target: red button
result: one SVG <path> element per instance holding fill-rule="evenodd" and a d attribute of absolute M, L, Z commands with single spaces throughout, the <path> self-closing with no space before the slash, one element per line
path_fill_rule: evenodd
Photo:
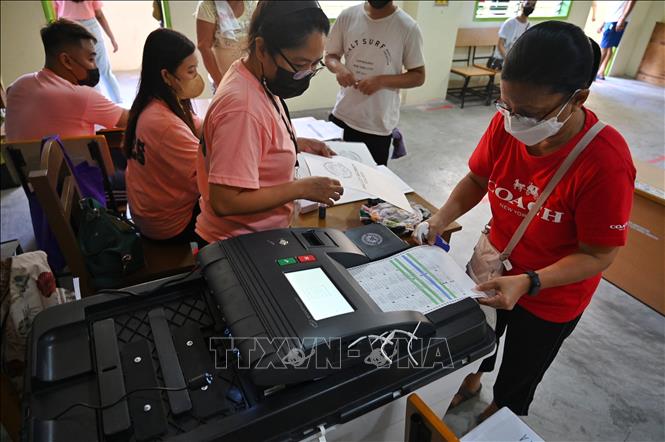
<path fill-rule="evenodd" d="M 316 261 L 316 257 L 313 255 L 301 255 L 303 256 L 298 256 L 297 259 L 300 263 L 309 262 L 314 262 Z"/>

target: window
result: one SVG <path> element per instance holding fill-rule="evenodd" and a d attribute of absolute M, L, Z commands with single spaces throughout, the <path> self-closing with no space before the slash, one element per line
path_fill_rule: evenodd
<path fill-rule="evenodd" d="M 474 21 L 501 21 L 518 15 L 521 7 L 522 1 L 518 0 L 477 0 L 474 15 Z M 567 18 L 571 6 L 572 0 L 561 0 L 557 1 L 551 0 L 541 0 L 536 3 L 535 11 L 530 15 L 529 19 L 550 18 Z"/>
<path fill-rule="evenodd" d="M 364 1 L 344 1 L 326 0 L 320 2 L 321 7 L 325 14 L 331 20 L 335 20 L 344 9 L 360 4 L 364 3 Z"/>

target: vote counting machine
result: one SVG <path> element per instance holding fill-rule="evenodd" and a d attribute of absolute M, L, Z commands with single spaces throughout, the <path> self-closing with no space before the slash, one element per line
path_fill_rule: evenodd
<path fill-rule="evenodd" d="M 122 440 L 302 440 L 319 427 L 344 424 L 488 355 L 494 349 L 494 334 L 474 300 L 466 299 L 424 314 L 416 311 L 383 312 L 346 269 L 405 250 L 408 245 L 382 226 L 372 225 L 344 232 L 331 229 L 283 229 L 250 234 L 208 245 L 198 253 L 198 268 L 191 273 L 94 296 L 46 310 L 35 319 L 28 347 L 24 403 L 24 439 L 29 441 Z"/>

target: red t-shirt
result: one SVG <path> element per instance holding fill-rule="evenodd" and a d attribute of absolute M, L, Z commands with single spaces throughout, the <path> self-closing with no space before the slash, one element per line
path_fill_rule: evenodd
<path fill-rule="evenodd" d="M 513 268 L 507 275 L 521 274 L 527 270 L 539 270 L 578 250 L 579 243 L 611 247 L 624 245 L 627 237 L 627 225 L 632 205 L 635 171 L 627 144 L 623 138 L 614 128 L 607 126 L 589 144 L 561 180 L 531 223 L 510 257 Z M 556 152 L 543 156 L 534 156 L 528 153 L 525 145 L 504 131 L 504 117 L 499 113 L 495 115 L 469 161 L 470 170 L 477 175 L 489 178 L 488 193 L 493 218 L 489 241 L 500 251 L 504 249 L 528 210 L 528 204 L 533 203 L 579 140 L 598 119 L 594 113 L 585 108 L 585 123 L 582 131 Z M 522 296 L 518 304 L 538 317 L 551 322 L 568 322 L 582 313 L 589 303 L 601 277 L 600 273 L 580 282 L 542 290 L 535 296 Z"/>

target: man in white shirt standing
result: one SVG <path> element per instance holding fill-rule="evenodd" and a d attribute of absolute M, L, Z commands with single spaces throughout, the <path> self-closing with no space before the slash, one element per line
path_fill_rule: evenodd
<path fill-rule="evenodd" d="M 499 30 L 499 37 L 495 51 L 492 58 L 488 62 L 488 67 L 494 69 L 500 70 L 504 59 L 507 53 L 520 36 L 529 28 L 530 24 L 528 18 L 533 12 L 537 1 L 533 0 L 531 1 L 524 1 L 521 6 L 521 10 L 520 15 L 506 20 L 501 26 Z"/>
<path fill-rule="evenodd" d="M 605 79 L 604 74 L 608 63 L 611 57 L 612 49 L 618 47 L 629 18 L 631 12 L 634 6 L 636 0 L 625 0 L 621 1 L 610 1 L 611 5 L 607 5 L 608 14 L 603 23 L 599 28 L 598 33 L 602 33 L 602 37 L 600 45 L 601 49 L 601 61 L 598 72 L 597 78 L 601 80 Z"/>
<path fill-rule="evenodd" d="M 390 1 L 373 0 L 345 9 L 340 15 L 333 26 L 327 41 L 325 63 L 329 70 L 334 73 L 341 87 L 330 120 L 344 129 L 344 140 L 363 142 L 367 145 L 375 161 L 379 164 L 387 164 L 393 129 L 397 126 L 400 110 L 399 89 L 418 87 L 425 82 L 425 73 L 422 35 L 416 21 Z"/>

